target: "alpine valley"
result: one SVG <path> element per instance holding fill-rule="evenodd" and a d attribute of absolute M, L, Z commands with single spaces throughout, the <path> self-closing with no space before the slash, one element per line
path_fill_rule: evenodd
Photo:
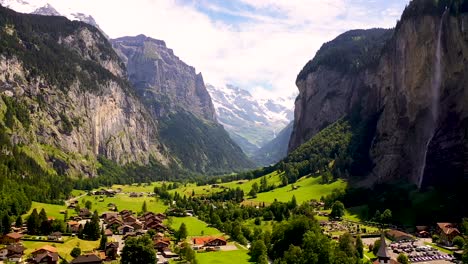
<path fill-rule="evenodd" d="M 57 2 L 58 8 L 44 0 L 0 0 L 0 263 L 149 263 L 234 263 L 321 264 L 406 263 L 468 263 L 468 211 L 466 195 L 468 178 L 468 0 L 411 0 L 392 28 L 349 29 L 315 50 L 302 54 L 303 68 L 297 70 L 298 97 L 258 99 L 252 85 L 242 88 L 232 84 L 209 85 L 213 69 L 202 62 L 203 74 L 177 56 L 174 42 L 157 39 L 142 28 L 141 34 L 106 35 L 109 23 L 99 23 L 103 13 L 86 14 Z M 125 3 L 125 8 L 140 8 L 142 18 L 147 12 L 164 18 L 167 28 L 178 22 L 175 7 L 201 27 L 209 25 L 219 30 L 219 38 L 242 41 L 215 51 L 197 44 L 212 32 L 175 31 L 170 34 L 186 34 L 198 40 L 187 44 L 212 64 L 210 52 L 228 54 L 228 47 L 240 50 L 234 61 L 243 61 L 255 38 L 242 30 L 258 30 L 251 21 L 261 21 L 263 27 L 256 33 L 287 29 L 296 34 L 287 44 L 300 41 L 300 30 L 322 21 L 300 13 L 307 3 L 299 1 L 144 1 Z M 378 1 L 380 16 L 392 14 L 391 4 L 382 0 L 370 1 L 324 1 L 328 12 L 336 11 L 337 24 L 323 25 L 326 31 L 354 15 L 370 14 Z M 248 58 L 252 64 L 262 64 L 258 71 L 281 66 L 290 60 L 272 63 L 271 58 Z M 256 76 L 239 66 L 239 78 Z M 110 14 L 113 7 L 100 3 L 86 10 L 105 8 Z M 262 49 L 269 50 L 276 40 L 273 36 Z M 133 18 L 114 17 L 131 25 Z M 298 43 L 298 51 L 309 45 Z"/>

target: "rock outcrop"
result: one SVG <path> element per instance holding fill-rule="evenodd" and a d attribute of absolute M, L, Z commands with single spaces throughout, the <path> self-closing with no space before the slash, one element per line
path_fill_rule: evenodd
<path fill-rule="evenodd" d="M 155 104 L 149 104 L 152 112 L 156 117 L 161 118 L 167 115 L 172 111 L 181 108 L 201 118 L 209 121 L 216 122 L 216 117 L 214 107 L 209 94 L 205 86 L 201 73 L 196 73 L 195 68 L 186 64 L 175 55 L 171 49 L 167 48 L 164 41 L 150 38 L 143 35 L 139 35 L 135 37 L 124 37 L 112 40 L 113 47 L 118 53 L 126 65 L 128 73 L 129 80 L 133 85 L 140 97 L 149 102 L 159 102 Z"/>
<path fill-rule="evenodd" d="M 190 170 L 206 173 L 223 173 L 252 167 L 252 163 L 217 121 L 214 107 L 209 94 L 205 86 L 201 73 L 196 73 L 194 68 L 188 65 L 175 56 L 172 50 L 166 47 L 164 41 L 153 39 L 142 35 L 134 37 L 125 37 L 112 40 L 113 46 L 120 56 L 127 67 L 129 81 L 133 86 L 137 95 L 150 112 L 152 117 L 159 123 L 161 141 L 178 161 L 181 166 Z"/>
<path fill-rule="evenodd" d="M 298 77 L 297 83 L 300 93 L 296 101 L 295 124 L 290 144 L 290 152 L 309 139 L 324 127 L 342 117 L 357 114 L 363 119 L 372 115 L 379 115 L 375 133 L 369 150 L 374 166 L 368 176 L 366 184 L 378 182 L 389 182 L 402 179 L 420 186 L 454 183 L 463 178 L 463 173 L 466 166 L 466 149 L 468 118 L 468 89 L 467 85 L 468 70 L 466 66 L 468 55 L 468 14 L 465 6 L 455 6 L 440 0 L 438 5 L 427 1 L 413 1 L 407 8 L 391 36 L 381 44 L 382 37 L 372 40 L 378 45 L 370 45 L 371 49 L 364 49 L 363 54 L 379 54 L 374 61 L 354 60 L 364 67 L 340 69 L 327 59 L 328 51 L 332 50 L 338 54 L 340 49 L 354 54 L 352 45 L 342 45 L 343 37 L 351 41 L 360 41 L 369 34 L 353 35 L 354 31 L 346 33 L 330 43 L 325 44 L 317 54 L 313 61 L 309 62 Z"/>

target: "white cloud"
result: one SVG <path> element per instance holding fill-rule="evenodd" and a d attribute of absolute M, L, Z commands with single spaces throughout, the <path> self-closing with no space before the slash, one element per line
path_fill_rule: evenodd
<path fill-rule="evenodd" d="M 349 29 L 379 27 L 392 27 L 407 0 L 391 1 L 401 3 L 393 4 L 386 3 L 384 7 L 376 9 L 376 1 L 345 0 L 237 0 L 251 7 L 250 10 L 231 10 L 207 0 L 194 0 L 188 3 L 177 0 L 48 0 L 60 12 L 72 9 L 92 15 L 103 30 L 111 37 L 142 34 L 166 41 L 167 45 L 184 61 L 203 73 L 205 81 L 216 85 L 223 85 L 230 82 L 250 90 L 255 96 L 268 97 L 276 96 L 287 97 L 297 92 L 295 85 L 296 76 L 308 60 L 312 58 L 318 48 L 326 41 Z M 232 25 L 221 20 L 214 20 L 196 8 L 201 6 L 216 13 L 246 18 L 246 22 Z M 28 0 L 32 2 L 42 2 L 46 0 Z"/>

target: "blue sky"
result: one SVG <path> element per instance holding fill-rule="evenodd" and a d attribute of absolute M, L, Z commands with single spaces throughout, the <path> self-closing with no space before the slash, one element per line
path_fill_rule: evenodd
<path fill-rule="evenodd" d="M 177 56 L 203 74 L 205 82 L 220 86 L 230 83 L 249 90 L 254 96 L 266 98 L 276 97 L 289 98 L 290 106 L 297 91 L 295 84 L 296 76 L 305 64 L 312 58 L 323 43 L 348 30 L 378 27 L 393 27 L 409 0 L 246 0 L 78 0 L 27 0 L 36 3 L 49 2 L 60 12 L 78 11 L 92 15 L 103 30 L 111 37 L 144 34 L 154 38 L 164 40 Z"/>

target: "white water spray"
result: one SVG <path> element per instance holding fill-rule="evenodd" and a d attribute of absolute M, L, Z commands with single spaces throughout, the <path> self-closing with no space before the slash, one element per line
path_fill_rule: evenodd
<path fill-rule="evenodd" d="M 419 178 L 418 187 L 421 188 L 424 176 L 425 169 L 426 165 L 427 154 L 429 149 L 429 145 L 434 137 L 436 126 L 439 114 L 439 107 L 440 93 L 442 77 L 442 68 L 441 64 L 442 54 L 442 44 L 443 24 L 446 14 L 448 14 L 448 9 L 446 9 L 443 14 L 441 20 L 439 24 L 438 31 L 436 48 L 435 55 L 434 68 L 433 79 L 431 85 L 431 112 L 430 129 L 431 133 L 425 145 L 422 164 Z"/>

